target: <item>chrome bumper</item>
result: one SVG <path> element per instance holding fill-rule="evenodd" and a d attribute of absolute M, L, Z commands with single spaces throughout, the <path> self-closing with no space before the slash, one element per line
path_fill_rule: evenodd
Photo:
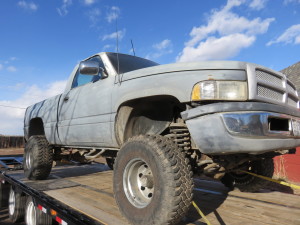
<path fill-rule="evenodd" d="M 293 110 L 289 110 L 289 108 L 263 103 L 218 103 L 207 106 L 201 106 L 191 110 L 181 113 L 188 127 L 193 140 L 202 153 L 207 154 L 229 154 L 240 153 L 259 154 L 272 151 L 290 149 L 300 146 L 300 112 Z"/>
<path fill-rule="evenodd" d="M 225 113 L 221 114 L 224 123 L 227 130 L 231 135 L 240 136 L 251 138 L 263 138 L 273 137 L 284 138 L 292 138 L 300 136 L 300 119 L 295 117 L 283 114 L 264 112 L 253 112 L 251 113 Z"/>

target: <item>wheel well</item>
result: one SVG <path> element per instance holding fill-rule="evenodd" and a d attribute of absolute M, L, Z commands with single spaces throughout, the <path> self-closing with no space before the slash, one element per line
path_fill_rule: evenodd
<path fill-rule="evenodd" d="M 35 119 L 31 119 L 29 125 L 29 136 L 28 138 L 34 135 L 45 135 L 44 127 L 43 122 L 41 118 L 33 118 Z"/>
<path fill-rule="evenodd" d="M 150 97 L 132 100 L 125 103 L 120 106 L 117 113 L 115 123 L 115 132 L 117 140 L 119 145 L 121 145 L 129 138 L 137 135 L 144 134 L 160 134 L 173 122 L 178 118 L 180 118 L 180 112 L 184 111 L 186 106 L 178 101 L 179 100 L 172 96 L 153 96 Z"/>

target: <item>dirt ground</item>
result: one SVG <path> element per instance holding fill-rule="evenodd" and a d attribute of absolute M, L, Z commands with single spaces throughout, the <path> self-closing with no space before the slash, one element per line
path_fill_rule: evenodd
<path fill-rule="evenodd" d="M 22 148 L 3 148 L 5 149 L 0 149 L 0 156 L 7 155 L 22 155 L 24 153 L 24 149 Z"/>

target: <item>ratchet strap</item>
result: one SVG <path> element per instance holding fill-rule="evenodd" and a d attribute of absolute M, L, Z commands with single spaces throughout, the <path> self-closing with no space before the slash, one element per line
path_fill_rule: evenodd
<path fill-rule="evenodd" d="M 256 175 L 258 174 L 252 173 L 247 171 L 239 170 L 241 172 L 246 173 L 253 176 L 258 177 L 262 179 L 263 179 L 273 182 L 286 186 L 296 189 L 300 189 L 300 186 L 298 185 L 293 184 L 282 181 L 280 181 L 267 177 L 260 175 Z"/>
<path fill-rule="evenodd" d="M 195 208 L 200 215 L 204 220 L 207 225 L 211 225 L 211 224 L 208 220 L 204 214 L 193 200 L 192 203 Z"/>

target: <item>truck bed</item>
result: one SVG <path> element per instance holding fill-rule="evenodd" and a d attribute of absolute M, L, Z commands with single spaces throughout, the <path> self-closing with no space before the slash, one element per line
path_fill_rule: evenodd
<path fill-rule="evenodd" d="M 94 164 L 77 166 L 72 165 L 60 166 L 54 167 L 48 180 L 42 181 L 30 181 L 24 178 L 23 171 L 9 171 L 5 174 L 31 188 L 40 192 L 45 196 L 55 200 L 61 208 L 67 207 L 86 216 L 92 220 L 99 224 L 129 224 L 121 215 L 115 202 L 113 195 L 112 183 L 113 171 L 108 169 L 106 165 L 99 163 L 92 163 Z M 243 193 L 236 190 L 230 191 L 219 182 L 195 177 L 194 200 L 211 224 L 245 224 L 300 224 L 300 196 L 296 195 L 267 190 L 262 193 Z M 205 222 L 192 206 L 187 216 L 181 224 L 205 224 Z"/>

